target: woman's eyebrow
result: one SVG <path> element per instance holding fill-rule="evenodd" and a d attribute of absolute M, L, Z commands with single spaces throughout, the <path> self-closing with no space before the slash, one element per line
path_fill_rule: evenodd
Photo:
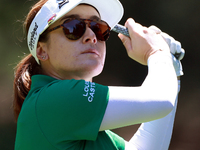
<path fill-rule="evenodd" d="M 91 16 L 90 19 L 93 20 L 101 20 L 101 18 L 95 15 L 93 16 Z"/>
<path fill-rule="evenodd" d="M 79 20 L 80 16 L 76 14 L 72 14 L 74 15 L 65 15 L 65 16 L 61 18 L 60 22 L 61 22 L 66 19 L 71 18 L 78 18 Z M 95 15 L 93 16 L 92 16 L 88 19 L 95 20 L 101 20 L 100 17 L 99 17 Z M 84 19 L 86 18 L 82 18 L 80 19 Z"/>
<path fill-rule="evenodd" d="M 79 15 L 73 15 L 75 14 L 71 15 L 66 15 L 60 19 L 62 20 L 58 21 L 61 22 L 66 19 L 71 18 L 80 18 Z"/>

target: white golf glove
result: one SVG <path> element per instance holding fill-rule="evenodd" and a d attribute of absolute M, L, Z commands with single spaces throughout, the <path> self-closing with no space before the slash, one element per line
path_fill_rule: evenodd
<path fill-rule="evenodd" d="M 183 48 L 182 50 L 181 43 L 177 41 L 172 37 L 168 35 L 169 34 L 163 32 L 158 28 L 155 26 L 151 26 L 148 28 L 154 30 L 157 34 L 161 34 L 163 38 L 164 38 L 168 45 L 170 49 L 170 51 L 172 55 L 173 63 L 176 73 L 177 76 L 182 76 L 183 74 L 182 64 L 181 64 L 180 60 L 182 60 L 185 54 L 185 52 Z"/>

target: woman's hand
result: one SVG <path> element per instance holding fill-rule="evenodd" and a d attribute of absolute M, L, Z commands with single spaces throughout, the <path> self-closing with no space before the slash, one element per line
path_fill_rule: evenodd
<path fill-rule="evenodd" d="M 156 33 L 155 31 L 141 25 L 137 23 L 132 19 L 131 18 L 126 21 L 125 25 L 128 29 L 129 30 L 130 38 L 125 36 L 121 34 L 118 35 L 121 40 L 123 43 L 127 51 L 129 57 L 140 63 L 144 65 L 147 65 L 147 61 L 149 57 L 150 56 L 156 52 L 159 51 L 164 51 L 168 53 L 170 53 L 169 47 L 166 42 L 162 37 L 161 35 Z"/>

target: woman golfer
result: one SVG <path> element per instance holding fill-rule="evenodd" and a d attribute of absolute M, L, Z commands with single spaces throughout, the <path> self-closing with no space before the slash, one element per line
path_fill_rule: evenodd
<path fill-rule="evenodd" d="M 18 65 L 15 73 L 14 88 L 15 93 L 14 108 L 17 120 L 17 132 L 15 146 L 15 150 L 133 150 L 137 149 L 148 150 L 164 150 L 168 148 L 170 141 L 176 107 L 176 101 L 178 90 L 178 84 L 176 72 L 177 66 L 181 64 L 170 53 L 170 48 L 160 33 L 155 30 L 145 27 L 137 23 L 132 19 L 128 19 L 125 25 L 129 29 L 130 38 L 119 33 L 119 37 L 122 41 L 127 51 L 129 57 L 144 65 L 148 65 L 148 74 L 142 85 L 138 87 L 121 87 L 105 86 L 92 82 L 93 78 L 101 73 L 104 65 L 106 52 L 105 41 L 108 39 L 110 31 L 120 20 L 123 14 L 123 10 L 122 6 L 118 0 L 41 0 L 34 5 L 27 16 L 24 24 L 27 32 L 27 42 L 31 54 L 24 58 Z M 129 142 L 109 130 L 139 123 L 143 123 L 138 131 Z"/>

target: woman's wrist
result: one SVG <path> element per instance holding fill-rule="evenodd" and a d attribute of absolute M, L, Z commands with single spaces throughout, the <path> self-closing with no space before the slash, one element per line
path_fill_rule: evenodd
<path fill-rule="evenodd" d="M 171 58 L 171 54 L 168 52 L 160 50 L 159 50 L 157 51 L 153 54 L 149 56 L 147 63 L 149 66 L 150 62 L 152 62 L 156 63 L 163 62 L 167 63 L 168 62 L 170 64 L 172 64 Z"/>

